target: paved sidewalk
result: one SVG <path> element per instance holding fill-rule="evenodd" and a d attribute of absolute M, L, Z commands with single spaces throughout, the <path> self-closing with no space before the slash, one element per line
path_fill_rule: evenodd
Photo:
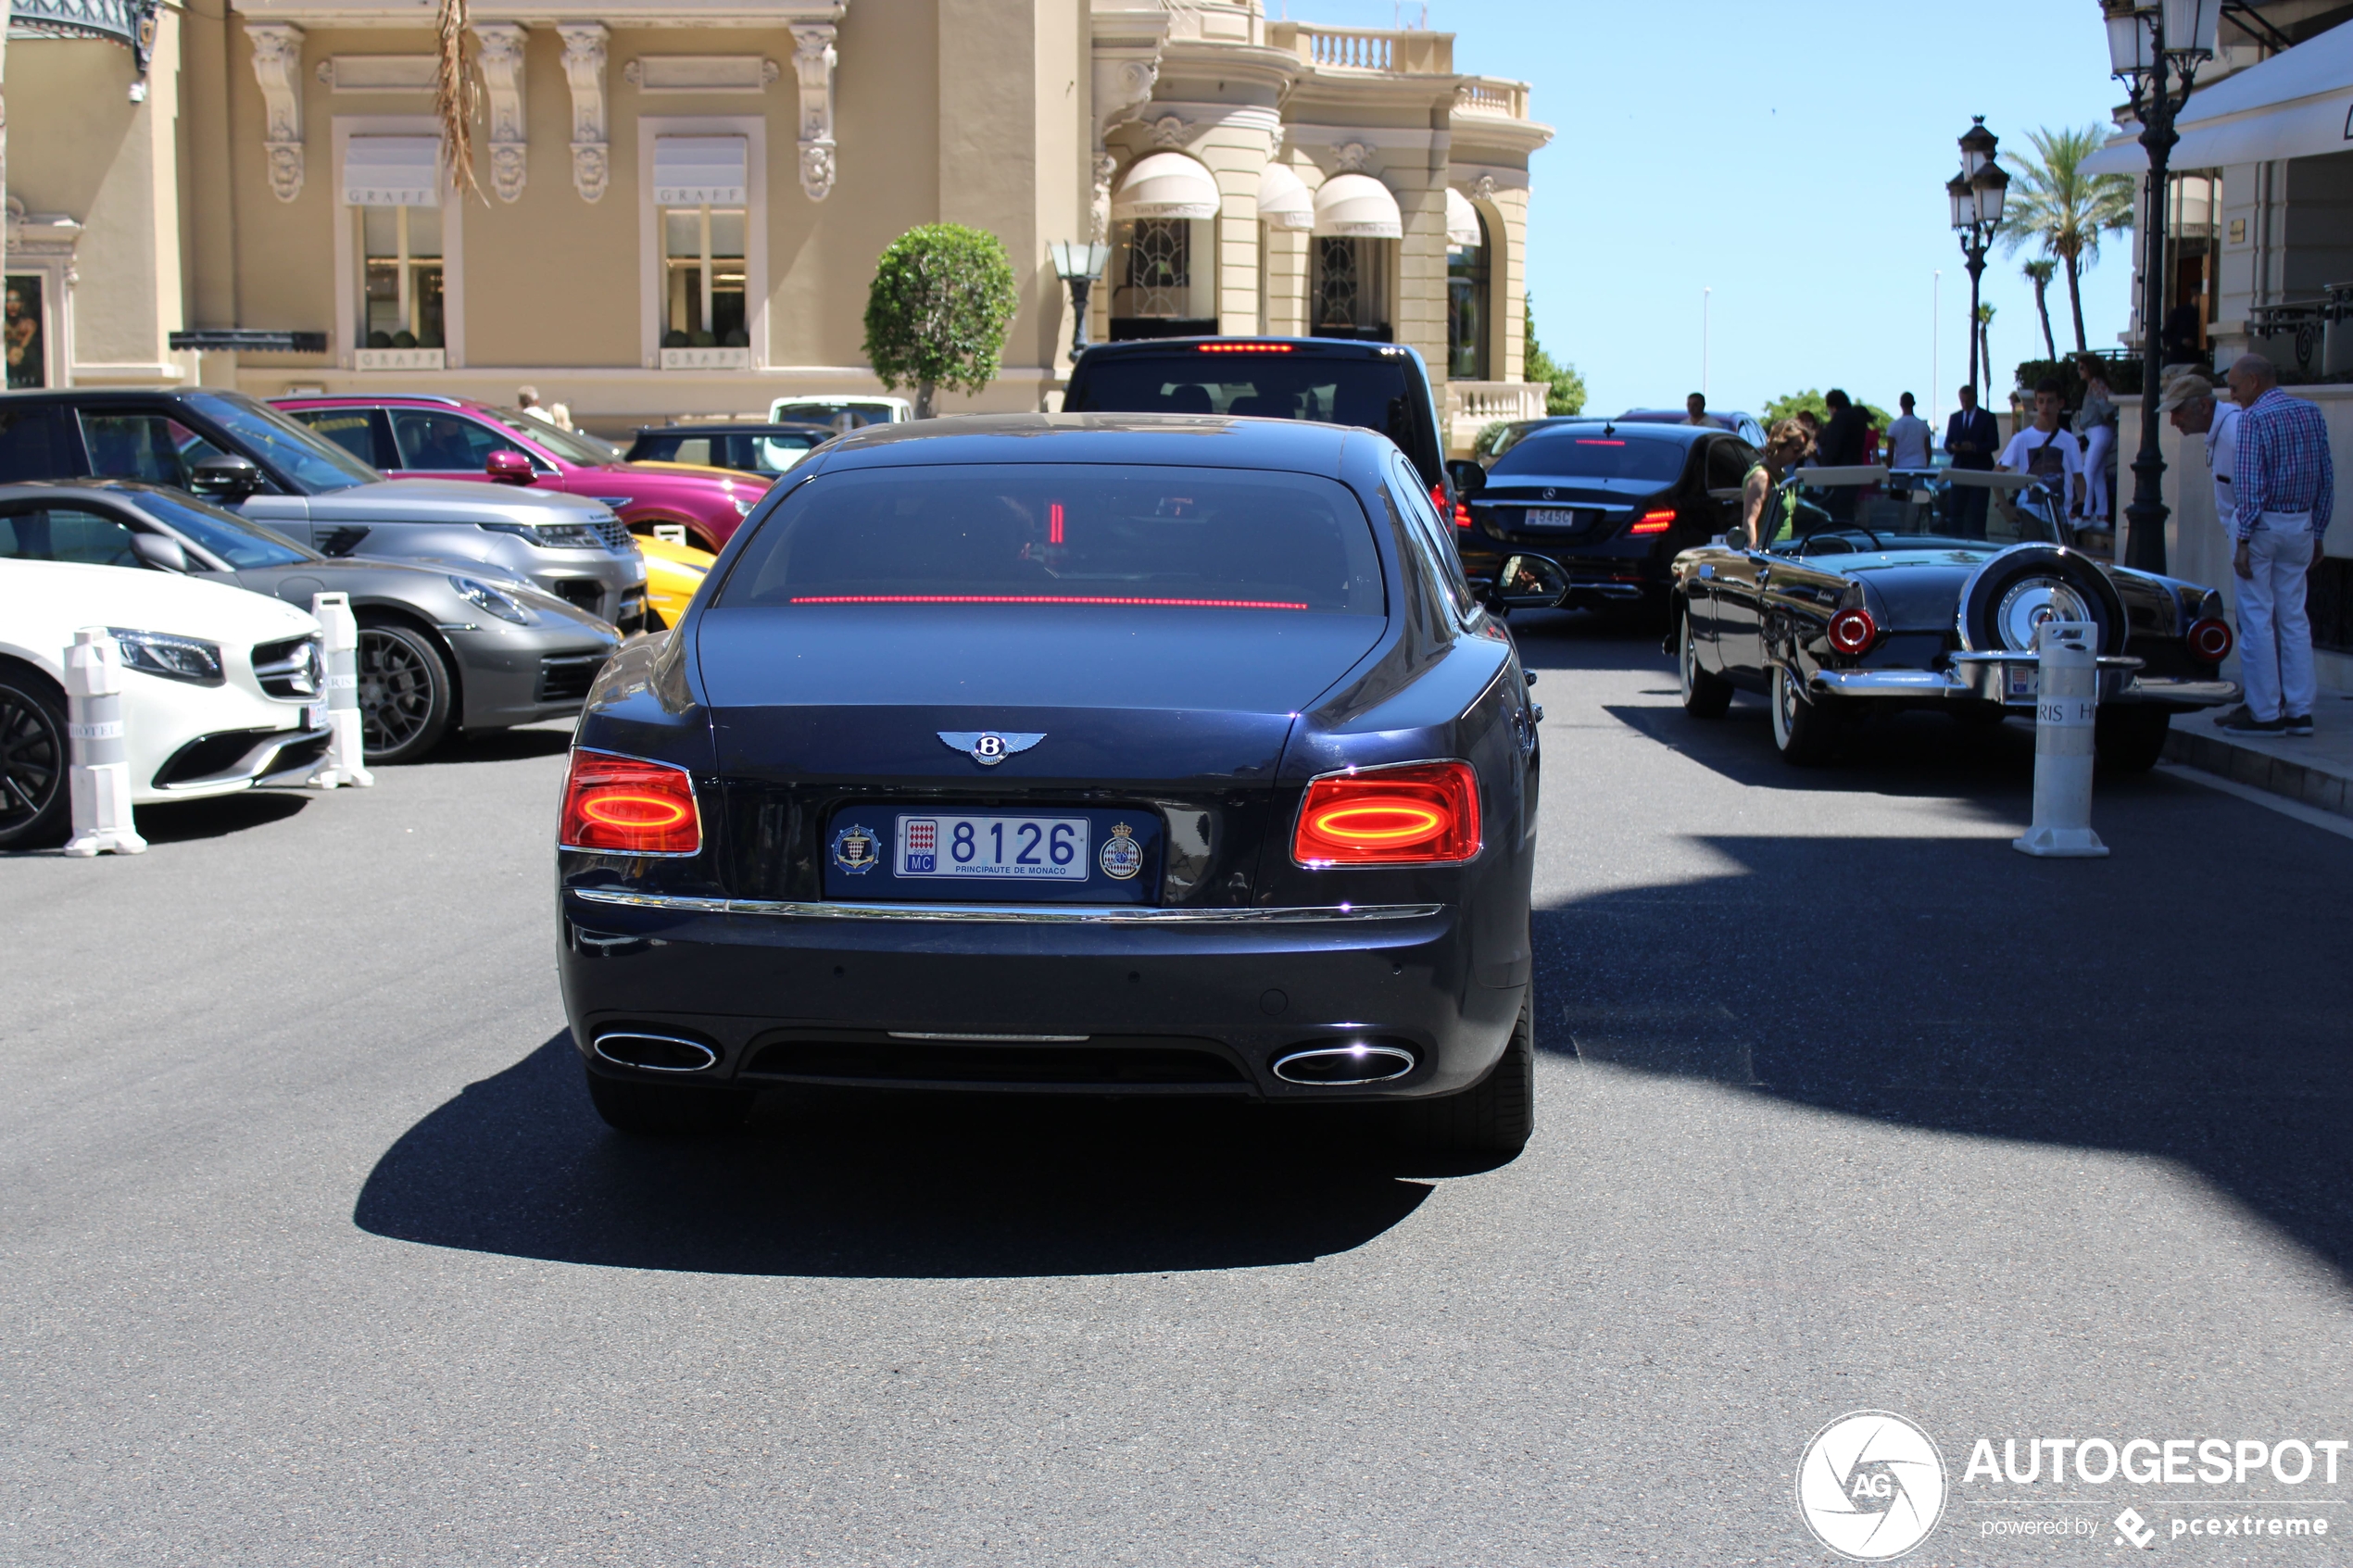
<path fill-rule="evenodd" d="M 2324 810 L 2353 818 L 2353 696 L 2322 692 L 2314 709 L 2315 734 L 2309 737 L 2253 736 L 2225 734 L 2214 726 L 2218 713 L 2175 716 L 2166 747 L 2165 758 Z"/>

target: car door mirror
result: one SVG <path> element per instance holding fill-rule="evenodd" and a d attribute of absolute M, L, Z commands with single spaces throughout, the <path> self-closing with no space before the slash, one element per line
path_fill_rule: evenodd
<path fill-rule="evenodd" d="M 1459 499 L 1477 494 L 1485 488 L 1486 471 L 1477 461 L 1466 459 L 1453 459 L 1446 462 L 1445 470 Z"/>
<path fill-rule="evenodd" d="M 1516 554 L 1506 558 L 1486 597 L 1490 609 L 1555 608 L 1565 599 L 1571 586 L 1567 571 L 1557 562 L 1542 556 Z"/>
<path fill-rule="evenodd" d="M 520 451 L 502 449 L 489 453 L 484 465 L 484 473 L 492 482 L 518 485 L 530 485 L 536 481 L 530 458 Z"/>
<path fill-rule="evenodd" d="M 231 507 L 264 488 L 266 481 L 258 466 L 245 457 L 222 454 L 201 458 L 190 467 L 190 486 L 202 496 Z"/>
<path fill-rule="evenodd" d="M 133 533 L 130 541 L 132 553 L 145 567 L 185 575 L 191 569 L 191 562 L 182 545 L 176 539 L 157 533 Z"/>

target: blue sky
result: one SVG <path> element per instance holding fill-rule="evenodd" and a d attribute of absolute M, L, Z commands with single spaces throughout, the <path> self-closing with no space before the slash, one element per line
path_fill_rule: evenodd
<path fill-rule="evenodd" d="M 1932 274 L 1943 270 L 1939 408 L 1949 412 L 1965 372 L 1968 282 L 1943 185 L 1958 168 L 1957 138 L 1981 113 L 2007 155 L 2031 128 L 2105 123 L 2122 92 L 2110 78 L 2095 0 L 1815 0 L 1795 7 L 1749 0 L 1428 0 L 1428 25 L 1456 33 L 1456 69 L 1530 81 L 1534 113 L 1558 134 L 1533 160 L 1529 275 L 1540 340 L 1586 375 L 1594 411 L 1673 404 L 1700 384 L 1702 288 L 1712 288 L 1708 358 L 1711 403 L 1751 410 L 1784 391 L 1835 384 L 1884 408 L 1910 389 L 1929 407 Z M 2024 259 L 1994 248 L 1984 272 L 1994 360 L 2003 372 L 2043 351 Z M 2083 284 L 2087 341 L 2111 347 L 2129 319 L 2129 237 L 2111 238 Z M 1268 13 L 1336 25 L 1384 27 L 1420 20 L 1419 0 L 1267 0 Z M 2072 345 L 2062 282 L 2053 282 L 2053 326 L 2063 350 Z"/>

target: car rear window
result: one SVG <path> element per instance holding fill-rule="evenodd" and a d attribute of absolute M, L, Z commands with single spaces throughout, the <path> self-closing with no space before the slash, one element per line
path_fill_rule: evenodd
<path fill-rule="evenodd" d="M 1381 432 L 1409 452 L 1415 450 L 1411 405 L 1405 375 L 1396 359 L 1188 350 L 1178 353 L 1108 357 L 1088 367 L 1078 400 L 1066 405 L 1066 411 L 1208 414 L 1314 420 L 1358 426 Z"/>
<path fill-rule="evenodd" d="M 1228 608 L 1378 615 L 1386 612 L 1381 574 L 1370 524 L 1353 493 L 1333 481 L 1306 475 L 1107 465 L 962 465 L 859 470 L 820 475 L 761 520 L 717 601 L 724 608 L 844 604 L 980 604 Z"/>
<path fill-rule="evenodd" d="M 1617 479 L 1662 483 L 1671 482 L 1681 474 L 1689 448 L 1681 442 L 1625 434 L 1604 435 L 1597 428 L 1579 431 L 1539 431 L 1529 434 L 1499 458 L 1489 470 L 1491 480 L 1520 474 L 1594 479 Z"/>

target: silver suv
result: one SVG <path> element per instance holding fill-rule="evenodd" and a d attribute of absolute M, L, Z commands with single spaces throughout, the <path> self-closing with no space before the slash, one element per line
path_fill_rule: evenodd
<path fill-rule="evenodd" d="M 142 391 L 57 391 L 0 394 L 0 482 L 96 476 L 138 479 L 190 491 L 229 507 L 327 555 L 462 563 L 532 583 L 627 632 L 640 629 L 645 612 L 646 564 L 631 534 L 610 506 L 585 497 L 448 481 L 387 479 L 352 455 L 255 398 L 224 389 Z"/>

